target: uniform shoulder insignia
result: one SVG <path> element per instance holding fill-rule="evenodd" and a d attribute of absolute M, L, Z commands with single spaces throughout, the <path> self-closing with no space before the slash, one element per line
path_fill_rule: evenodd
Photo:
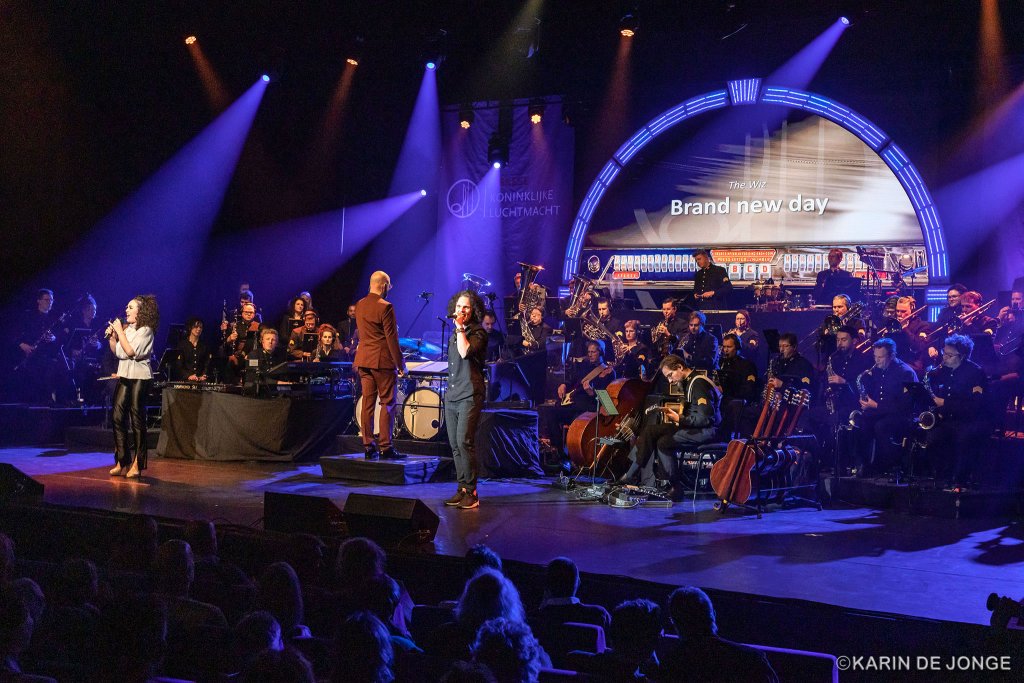
<path fill-rule="evenodd" d="M 811 382 L 811 381 L 809 377 L 803 377 L 802 379 L 801 377 L 801 382 L 809 385 Z"/>
<path fill-rule="evenodd" d="M 976 393 L 980 394 L 985 392 L 984 391 L 983 387 L 979 385 L 980 386 L 974 386 L 972 389 L 972 393 Z"/>
<path fill-rule="evenodd" d="M 637 356 L 639 360 L 646 360 L 646 356 L 642 354 L 641 354 Z"/>
<path fill-rule="evenodd" d="M 708 401 L 705 397 L 700 397 L 697 402 L 698 405 L 708 405 Z"/>
<path fill-rule="evenodd" d="M 756 376 L 754 375 L 748 375 L 746 379 L 746 381 L 756 381 Z"/>

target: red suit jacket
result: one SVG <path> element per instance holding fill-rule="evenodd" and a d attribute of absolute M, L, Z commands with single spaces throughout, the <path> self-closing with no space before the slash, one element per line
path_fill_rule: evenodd
<path fill-rule="evenodd" d="M 360 340 L 354 362 L 355 367 L 378 369 L 396 369 L 405 370 L 405 364 L 401 352 L 398 339 L 398 332 L 393 305 L 374 292 L 369 294 L 357 302 L 355 318 Z"/>

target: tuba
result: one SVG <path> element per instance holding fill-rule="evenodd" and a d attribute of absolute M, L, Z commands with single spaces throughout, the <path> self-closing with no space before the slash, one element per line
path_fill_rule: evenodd
<path fill-rule="evenodd" d="M 594 286 L 592 281 L 579 275 L 574 275 L 571 280 L 570 285 L 570 302 L 565 312 L 566 317 L 571 318 L 579 318 L 584 309 L 588 308 L 593 297 L 593 292 Z"/>
<path fill-rule="evenodd" d="M 543 266 L 519 262 L 521 279 L 521 287 L 518 294 L 513 317 L 519 320 L 522 337 L 531 348 L 538 345 L 538 341 L 529 329 L 529 311 L 538 307 L 543 310 L 546 297 L 546 289 L 535 282 Z"/>

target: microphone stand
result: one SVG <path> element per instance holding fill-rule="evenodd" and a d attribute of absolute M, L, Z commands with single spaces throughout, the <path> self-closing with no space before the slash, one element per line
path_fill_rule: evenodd
<path fill-rule="evenodd" d="M 419 295 L 419 298 L 423 298 L 424 302 L 409 326 L 410 333 L 422 313 L 430 302 L 432 294 L 428 292 L 424 292 Z"/>
<path fill-rule="evenodd" d="M 449 324 L 449 319 L 437 316 L 437 320 L 439 320 L 441 324 L 441 335 L 440 339 L 441 343 L 441 361 L 447 361 L 448 357 L 448 336 L 447 331 Z"/>

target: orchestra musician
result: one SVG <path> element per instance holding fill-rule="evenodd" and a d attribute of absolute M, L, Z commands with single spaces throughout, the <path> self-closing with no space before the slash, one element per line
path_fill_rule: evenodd
<path fill-rule="evenodd" d="M 391 440 L 397 375 L 406 375 L 406 368 L 398 340 L 398 329 L 393 305 L 385 299 L 391 288 L 390 276 L 382 271 L 375 271 L 370 278 L 369 293 L 356 303 L 356 320 L 360 342 L 357 349 L 354 364 L 359 373 L 363 403 L 360 424 L 365 457 L 369 459 L 399 459 L 403 457 L 392 445 Z M 374 395 L 378 400 L 381 407 L 378 428 L 375 432 L 372 425 L 375 408 Z M 374 445 L 374 433 L 377 433 L 377 446 Z"/>
<path fill-rule="evenodd" d="M 70 359 L 73 370 L 74 385 L 79 389 L 84 402 L 91 405 L 100 403 L 102 392 L 95 380 L 102 374 L 113 374 L 112 362 L 107 364 L 110 373 L 104 373 L 104 360 L 109 355 L 101 341 L 104 326 L 97 318 L 97 303 L 89 293 L 78 300 L 78 315 L 68 320 L 61 335 L 65 342 L 65 355 Z M 75 337 L 75 331 L 80 333 Z"/>
<path fill-rule="evenodd" d="M 299 327 L 303 326 L 304 322 L 303 315 L 306 309 L 306 302 L 300 297 L 297 296 L 289 302 L 288 312 L 284 315 L 278 328 L 280 339 L 290 339 L 292 332 Z"/>
<path fill-rule="evenodd" d="M 254 350 L 249 354 L 245 365 L 244 380 L 244 392 L 259 396 L 263 388 L 275 387 L 279 384 L 288 384 L 289 382 L 278 380 L 269 374 L 271 369 L 287 360 L 285 352 L 279 348 L 279 332 L 270 326 L 259 329 L 259 341 Z"/>
<path fill-rule="evenodd" d="M 968 290 L 965 285 L 958 283 L 953 283 L 946 289 L 947 306 L 940 311 L 936 320 L 936 327 L 946 327 L 952 322 L 958 318 L 962 312 L 960 300 L 961 295 Z"/>
<path fill-rule="evenodd" d="M 863 320 L 858 317 L 849 318 L 852 303 L 849 297 L 843 293 L 832 297 L 832 314 L 826 317 L 819 329 L 818 344 L 818 350 L 824 357 L 832 354 L 836 348 L 836 342 L 835 335 L 838 328 L 844 325 L 856 329 L 858 337 L 863 337 L 865 333 L 865 325 Z"/>
<path fill-rule="evenodd" d="M 518 336 L 516 338 L 519 343 L 519 349 L 522 354 L 543 350 L 545 346 L 547 338 L 552 334 L 552 328 L 543 320 L 543 310 L 539 307 L 534 307 L 529 310 L 529 316 L 528 327 L 530 338 L 529 339 Z"/>
<path fill-rule="evenodd" d="M 303 326 L 299 327 L 292 331 L 287 345 L 287 354 L 293 359 L 299 361 L 311 359 L 312 351 L 305 351 L 304 340 L 305 335 L 317 335 L 319 320 L 317 312 L 311 309 L 306 309 L 303 315 Z"/>
<path fill-rule="evenodd" d="M 715 439 L 721 420 L 721 392 L 707 376 L 697 373 L 682 359 L 671 354 L 662 360 L 659 369 L 666 381 L 677 389 L 677 394 L 683 398 L 683 409 L 681 414 L 670 407 L 660 407 L 662 421 L 647 419 L 630 454 L 631 466 L 618 482 L 624 484 L 633 483 L 638 474 L 642 485 L 652 485 L 655 480 L 652 460 L 656 457 L 669 484 L 667 494 L 674 498 L 679 490 L 675 457 L 676 451 L 710 442 Z"/>
<path fill-rule="evenodd" d="M 651 366 L 652 358 L 650 349 L 639 339 L 639 328 L 640 324 L 638 320 L 630 320 L 625 322 L 623 327 L 626 352 L 619 365 L 619 374 L 623 377 L 635 379 L 647 379 L 651 374 Z"/>
<path fill-rule="evenodd" d="M 152 295 L 140 295 L 128 302 L 125 311 L 125 325 L 116 317 L 107 329 L 110 350 L 118 357 L 117 382 L 113 399 L 112 418 L 115 448 L 115 466 L 108 472 L 112 476 L 124 476 L 128 478 L 140 478 L 142 470 L 147 469 L 147 435 L 144 399 L 152 381 L 150 362 L 155 334 L 159 321 L 159 312 L 156 297 Z M 129 452 L 127 426 L 129 421 L 134 437 L 134 453 Z"/>
<path fill-rule="evenodd" d="M 988 334 L 994 335 L 1000 321 L 983 313 L 973 315 L 967 323 L 961 327 L 961 333 L 968 335 Z M 961 294 L 961 316 L 971 315 L 981 307 L 983 297 L 978 291 L 968 291 Z"/>
<path fill-rule="evenodd" d="M 751 313 L 745 309 L 740 309 L 736 312 L 734 321 L 735 327 L 728 332 L 738 338 L 740 343 L 739 350 L 740 354 L 754 363 L 760 374 L 764 369 L 765 346 L 760 334 L 751 327 Z"/>
<path fill-rule="evenodd" d="M 847 294 L 854 285 L 855 278 L 851 273 L 840 267 L 844 256 L 843 251 L 837 248 L 831 248 L 827 256 L 828 268 L 817 273 L 813 294 L 814 300 L 822 302 L 827 301 L 839 294 Z"/>
<path fill-rule="evenodd" d="M 1024 292 L 1012 290 L 1010 305 L 1002 308 L 998 313 L 999 326 L 994 341 L 994 345 L 998 358 L 997 369 L 999 377 L 997 388 L 1002 396 L 1008 399 L 1013 392 L 1013 384 L 1019 382 L 1021 375 L 1021 363 L 1024 350 Z M 1006 405 L 1006 401 L 1002 401 L 999 405 Z"/>
<path fill-rule="evenodd" d="M 797 389 L 812 389 L 812 378 L 814 374 L 814 368 L 810 361 L 799 352 L 797 336 L 791 332 L 785 332 L 779 336 L 779 354 L 769 365 L 768 377 L 766 381 L 777 389 L 791 386 Z"/>
<path fill-rule="evenodd" d="M 673 346 L 688 332 L 688 322 L 679 317 L 677 303 L 674 298 L 670 297 L 663 300 L 661 305 L 663 318 L 651 331 L 652 344 L 655 349 L 662 349 L 667 342 Z"/>
<path fill-rule="evenodd" d="M 341 361 L 345 360 L 345 354 L 339 340 L 338 331 L 332 326 L 328 324 L 321 324 L 317 330 L 318 338 L 318 343 L 311 357 L 311 362 L 332 361 Z"/>
<path fill-rule="evenodd" d="M 496 314 L 490 310 L 486 310 L 483 316 L 481 324 L 487 336 L 486 362 L 495 362 L 501 358 L 506 344 L 505 337 L 499 330 L 495 329 L 496 321 Z"/>
<path fill-rule="evenodd" d="M 188 336 L 180 340 L 176 348 L 177 357 L 172 367 L 172 378 L 177 379 L 183 379 L 188 381 L 203 382 L 207 381 L 207 373 L 211 355 L 210 351 L 201 339 L 203 328 L 203 322 L 197 317 L 188 318 L 186 325 Z"/>
<path fill-rule="evenodd" d="M 726 307 L 728 295 L 732 289 L 732 285 L 725 267 L 713 264 L 710 251 L 702 249 L 695 252 L 694 257 L 698 270 L 694 276 L 694 299 L 698 308 L 711 309 L 720 309 Z"/>
<path fill-rule="evenodd" d="M 606 364 L 602 355 L 602 348 L 599 342 L 589 341 L 586 345 L 586 357 L 571 363 L 567 370 L 570 381 L 559 385 L 556 391 L 560 405 L 547 408 L 544 412 L 545 429 L 551 444 L 559 453 L 563 452 L 564 441 L 562 427 L 572 422 L 581 412 L 594 409 L 596 402 L 596 390 L 606 388 L 616 377 L 614 367 Z"/>
<path fill-rule="evenodd" d="M 935 426 L 928 430 L 926 439 L 928 458 L 936 469 L 937 478 L 943 481 L 951 488 L 963 488 L 971 479 L 972 469 L 979 444 L 983 444 L 993 428 L 993 420 L 985 414 L 985 397 L 987 389 L 987 377 L 981 367 L 969 358 L 975 345 L 969 336 L 957 334 L 947 337 L 943 343 L 942 364 L 928 371 L 926 385 L 932 398 L 936 419 Z"/>
<path fill-rule="evenodd" d="M 866 369 L 867 357 L 863 354 L 855 352 L 854 347 L 860 338 L 859 331 L 849 326 L 843 326 L 836 333 L 837 348 L 829 357 L 826 367 L 824 390 L 831 418 L 845 420 L 853 410 L 858 409 L 859 399 L 856 387 L 857 377 Z"/>
<path fill-rule="evenodd" d="M 258 324 L 262 325 L 263 321 L 262 315 L 259 311 L 255 304 L 254 298 L 254 294 L 251 289 L 244 289 L 240 291 L 238 309 L 239 313 L 243 310 L 245 303 L 252 304 L 256 312 L 254 318 Z"/>
<path fill-rule="evenodd" d="M 448 380 L 445 404 L 445 422 L 457 476 L 458 488 L 455 495 L 445 501 L 445 505 L 462 509 L 478 508 L 477 471 L 478 467 L 475 444 L 475 435 L 485 396 L 484 367 L 487 348 L 487 334 L 480 323 L 484 309 L 483 301 L 478 294 L 470 290 L 464 290 L 455 294 L 449 302 L 448 313 L 454 320 L 453 331 L 448 341 Z"/>
<path fill-rule="evenodd" d="M 609 299 L 601 297 L 596 300 L 596 308 L 599 320 L 604 327 L 613 335 L 619 339 L 623 339 L 623 327 L 621 322 L 612 316 L 611 309 L 611 303 Z"/>
<path fill-rule="evenodd" d="M 719 351 L 717 338 L 705 329 L 706 317 L 702 311 L 692 311 L 688 318 L 688 331 L 681 340 L 677 348 L 677 354 L 681 354 L 691 368 L 710 372 L 718 367 L 718 359 Z"/>
<path fill-rule="evenodd" d="M 358 332 L 355 320 L 355 304 L 351 304 L 347 307 L 346 314 L 346 318 L 338 323 L 337 329 L 340 343 L 345 356 L 344 360 L 350 360 L 354 357 L 358 340 Z"/>
<path fill-rule="evenodd" d="M 63 368 L 58 367 L 58 355 L 60 344 L 54 329 L 60 321 L 53 313 L 54 293 L 49 289 L 39 289 L 36 294 L 36 308 L 26 313 L 22 322 L 18 343 L 21 354 L 20 362 L 16 370 L 26 370 L 29 381 L 19 382 L 29 401 L 40 404 L 58 401 L 57 394 Z"/>
<path fill-rule="evenodd" d="M 856 382 L 861 414 L 858 421 L 851 418 L 861 430 L 861 445 L 858 451 L 862 454 L 863 461 L 858 468 L 858 476 L 866 476 L 884 472 L 899 463 L 901 450 L 900 443 L 909 428 L 912 408 L 911 397 L 905 385 L 915 382 L 917 377 L 912 368 L 897 357 L 895 341 L 883 337 L 872 345 L 874 365 L 860 374 Z M 875 446 L 874 459 L 867 458 L 872 440 Z"/>
<path fill-rule="evenodd" d="M 257 342 L 256 333 L 259 328 L 256 307 L 252 302 L 243 302 L 240 308 L 240 318 L 230 327 L 231 331 L 225 340 L 222 351 L 229 361 L 227 369 L 229 384 L 232 380 L 237 381 L 243 373 L 244 362 L 249 352 L 253 349 Z"/>
<path fill-rule="evenodd" d="M 759 397 L 759 388 L 758 371 L 754 363 L 740 353 L 742 342 L 736 334 L 731 332 L 724 334 L 718 370 L 718 378 L 722 393 L 721 405 L 722 433 L 727 436 L 737 433 L 748 433 L 744 418 L 746 406 L 756 403 Z"/>
<path fill-rule="evenodd" d="M 908 296 L 903 296 L 897 300 L 895 310 L 896 319 L 900 326 L 900 330 L 893 335 L 897 345 L 898 355 L 903 358 L 920 376 L 928 364 L 928 340 L 931 327 L 915 313 L 917 307 L 915 298 Z"/>

